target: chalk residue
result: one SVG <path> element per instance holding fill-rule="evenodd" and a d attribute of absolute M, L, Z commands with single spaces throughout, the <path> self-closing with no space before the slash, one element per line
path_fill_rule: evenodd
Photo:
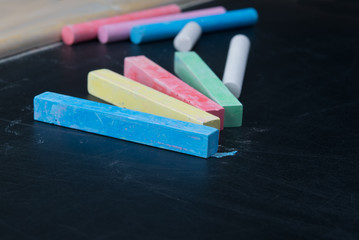
<path fill-rule="evenodd" d="M 14 135 L 18 136 L 21 134 L 13 130 L 10 129 L 16 125 L 21 123 L 21 120 L 12 120 L 14 121 L 10 121 L 9 125 L 6 127 L 5 127 L 4 131 L 7 133 L 14 134 Z"/>
<path fill-rule="evenodd" d="M 226 157 L 229 156 L 234 156 L 237 152 L 238 151 L 233 151 L 231 152 L 227 152 L 217 153 L 211 156 L 211 157 L 220 158 Z"/>

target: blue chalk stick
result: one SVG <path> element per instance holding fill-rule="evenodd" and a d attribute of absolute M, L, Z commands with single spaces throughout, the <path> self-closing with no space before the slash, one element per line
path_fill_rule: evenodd
<path fill-rule="evenodd" d="M 194 21 L 198 23 L 201 27 L 203 32 L 207 32 L 230 29 L 235 28 L 248 26 L 253 25 L 257 22 L 258 18 L 257 11 L 253 8 L 244 8 L 246 9 L 235 10 L 229 11 L 223 14 L 200 17 L 189 19 L 172 21 L 145 25 L 141 25 L 135 26 L 131 29 L 130 36 L 131 41 L 136 44 L 158 40 L 170 38 L 176 36 L 183 27 L 189 22 Z"/>
<path fill-rule="evenodd" d="M 219 131 L 214 128 L 182 121 L 167 118 L 131 110 L 110 105 L 64 95 L 50 92 L 46 92 L 38 95 L 34 99 L 34 119 L 40 121 L 61 126 L 98 134 L 143 144 L 197 156 L 207 158 L 217 152 L 218 145 Z"/>

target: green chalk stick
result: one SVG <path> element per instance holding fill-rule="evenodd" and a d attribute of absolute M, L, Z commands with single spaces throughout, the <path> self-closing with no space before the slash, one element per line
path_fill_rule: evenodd
<path fill-rule="evenodd" d="M 225 109 L 224 122 L 224 127 L 238 127 L 242 125 L 243 106 L 238 100 L 227 88 L 222 82 L 215 74 L 199 56 L 194 52 L 176 52 L 175 54 L 174 69 L 176 74 L 184 81 L 188 84 L 220 105 Z"/>

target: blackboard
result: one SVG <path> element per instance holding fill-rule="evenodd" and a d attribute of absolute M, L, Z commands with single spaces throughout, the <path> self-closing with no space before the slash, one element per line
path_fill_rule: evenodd
<path fill-rule="evenodd" d="M 122 74 L 124 56 L 145 55 L 172 73 L 174 50 L 171 39 L 140 45 L 123 42 L 102 45 L 95 41 L 72 46 L 57 44 L 42 50 L 1 61 L 0 66 L 0 191 L 0 239 L 7 239 L 359 239 L 359 197 L 358 171 L 359 149 L 358 115 L 359 103 L 359 49 L 358 45 L 359 5 L 355 1 L 279 0 L 235 1 L 226 0 L 209 3 L 202 7 L 224 5 L 228 10 L 254 6 L 260 15 L 256 27 L 204 34 L 194 49 L 218 76 L 222 77 L 230 38 L 239 33 L 247 35 L 252 42 L 243 89 L 240 99 L 244 106 L 243 126 L 239 128 L 227 128 L 221 133 L 219 151 L 238 151 L 234 156 L 204 159 L 33 121 L 32 97 L 45 91 L 50 91 L 98 101 L 87 94 L 86 83 L 87 73 L 93 69 L 107 68 Z"/>

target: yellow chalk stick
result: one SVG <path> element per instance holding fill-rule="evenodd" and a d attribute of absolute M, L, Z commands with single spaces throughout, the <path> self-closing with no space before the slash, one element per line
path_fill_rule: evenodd
<path fill-rule="evenodd" d="M 146 86 L 107 69 L 101 69 L 89 72 L 88 77 L 88 92 L 93 95 L 108 102 L 117 106 L 165 117 L 212 127 L 219 129 L 220 127 L 220 119 L 213 115 L 160 92 Z"/>

